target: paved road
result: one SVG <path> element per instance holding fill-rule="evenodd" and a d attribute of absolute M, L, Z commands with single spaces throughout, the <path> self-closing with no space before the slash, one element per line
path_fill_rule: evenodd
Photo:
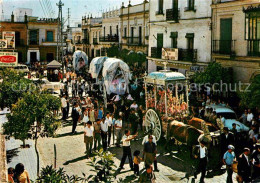
<path fill-rule="evenodd" d="M 68 124 L 62 128 L 57 131 L 57 138 L 45 138 L 39 140 L 39 148 L 41 155 L 42 160 L 45 165 L 52 165 L 54 162 L 54 143 L 57 147 L 57 167 L 63 167 L 66 172 L 70 175 L 76 175 L 81 176 L 83 172 L 88 175 L 92 174 L 91 167 L 85 164 L 90 160 L 86 159 L 84 154 L 85 146 L 83 140 L 83 125 L 77 127 L 77 134 L 73 135 L 70 134 L 71 130 L 71 126 Z M 159 147 L 159 153 L 158 159 L 160 172 L 158 174 L 156 171 L 157 182 L 178 182 L 182 183 L 187 182 L 192 182 L 191 179 L 193 177 L 189 177 L 189 181 L 184 177 L 191 172 L 191 166 L 188 159 L 189 153 L 184 151 L 179 153 L 175 151 L 168 153 L 164 153 L 163 147 Z M 210 172 L 207 177 L 205 181 L 207 183 L 215 182 L 222 183 L 226 182 L 226 174 L 223 170 L 218 172 Z M 124 167 L 125 167 L 117 177 L 118 181 L 121 178 L 123 181 L 120 182 L 136 182 L 137 179 L 133 176 L 133 172 L 129 171 L 130 167 L 127 163 Z M 110 147 L 109 151 L 116 155 L 114 160 L 116 165 L 119 166 L 120 160 L 122 156 L 122 149 L 115 147 Z M 141 140 L 132 142 L 132 152 L 137 149 L 142 149 Z M 200 174 L 197 180 L 194 182 L 199 182 Z M 236 175 L 233 175 L 234 181 Z M 141 164 L 141 168 L 145 165 Z M 182 157 L 183 159 L 179 158 Z"/>

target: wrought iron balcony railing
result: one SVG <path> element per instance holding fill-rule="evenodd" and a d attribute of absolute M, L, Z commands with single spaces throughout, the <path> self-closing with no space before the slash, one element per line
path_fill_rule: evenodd
<path fill-rule="evenodd" d="M 212 48 L 213 53 L 220 54 L 231 55 L 235 55 L 235 42 L 237 41 L 233 40 L 213 40 L 213 50 Z"/>
<path fill-rule="evenodd" d="M 248 40 L 247 42 L 248 56 L 258 56 L 259 58 L 260 54 L 260 40 Z"/>
<path fill-rule="evenodd" d="M 118 42 L 119 41 L 119 37 L 117 36 L 106 36 L 104 37 L 100 37 L 100 42 Z"/>
<path fill-rule="evenodd" d="M 96 45 L 98 44 L 98 38 L 93 38 L 93 44 Z"/>
<path fill-rule="evenodd" d="M 127 44 L 130 45 L 142 45 L 142 38 L 140 37 L 128 37 L 127 40 Z"/>
<path fill-rule="evenodd" d="M 166 21 L 173 21 L 178 22 L 179 18 L 179 9 L 166 9 Z"/>
<path fill-rule="evenodd" d="M 197 49 L 178 49 L 178 60 L 182 61 L 186 61 L 195 62 L 197 61 Z"/>

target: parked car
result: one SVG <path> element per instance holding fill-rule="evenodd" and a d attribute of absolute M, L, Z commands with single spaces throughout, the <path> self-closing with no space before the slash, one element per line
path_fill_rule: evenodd
<path fill-rule="evenodd" d="M 22 64 L 18 64 L 18 65 L 14 67 L 15 70 L 19 72 L 21 72 L 25 74 L 28 74 L 29 72 L 29 68 L 27 66 Z"/>
<path fill-rule="evenodd" d="M 221 117 L 222 122 L 223 122 L 225 127 L 228 127 L 231 131 L 232 127 L 232 124 L 235 123 L 237 127 L 236 127 L 238 132 L 247 131 L 249 131 L 249 127 L 248 127 L 242 123 L 237 120 L 238 119 L 235 112 L 230 108 L 221 106 L 219 105 L 209 105 L 211 106 L 207 106 L 207 108 L 213 108 L 213 111 L 216 111 L 217 116 L 220 117 Z"/>
<path fill-rule="evenodd" d="M 64 84 L 59 82 L 51 82 L 46 79 L 33 78 L 32 80 L 35 85 L 40 86 L 42 90 L 44 90 L 55 91 L 60 92 L 61 89 L 64 89 Z"/>

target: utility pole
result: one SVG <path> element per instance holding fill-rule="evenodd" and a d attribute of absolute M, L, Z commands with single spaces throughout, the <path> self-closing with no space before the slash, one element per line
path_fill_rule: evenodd
<path fill-rule="evenodd" d="M 57 42 L 57 61 L 59 61 L 60 60 L 62 64 L 62 73 L 64 77 L 64 69 L 63 52 L 63 23 L 62 10 L 62 6 L 64 6 L 64 2 L 63 4 L 61 0 L 59 1 L 60 2 L 55 5 L 57 5 L 59 9 L 58 18 L 58 25 Z M 59 56 L 61 50 L 61 57 L 59 60 Z"/>
<path fill-rule="evenodd" d="M 68 27 L 70 27 L 70 8 L 68 8 Z"/>

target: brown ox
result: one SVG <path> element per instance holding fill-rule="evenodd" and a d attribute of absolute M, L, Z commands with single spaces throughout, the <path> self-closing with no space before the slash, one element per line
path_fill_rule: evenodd
<path fill-rule="evenodd" d="M 190 125 L 200 130 L 202 130 L 202 126 L 201 124 L 204 120 L 202 119 L 193 117 L 193 118 L 188 121 L 188 125 Z M 211 123 L 205 122 L 209 130 L 209 132 L 214 132 L 218 130 L 219 130 L 219 128 L 213 124 Z"/>
<path fill-rule="evenodd" d="M 169 123 L 167 135 L 168 139 L 171 138 L 173 138 L 182 143 L 187 145 L 187 146 L 191 147 L 194 145 L 198 144 L 198 139 L 201 134 L 203 134 L 203 132 L 202 131 L 197 129 L 192 126 L 185 124 L 181 122 L 175 121 L 173 121 Z"/>

